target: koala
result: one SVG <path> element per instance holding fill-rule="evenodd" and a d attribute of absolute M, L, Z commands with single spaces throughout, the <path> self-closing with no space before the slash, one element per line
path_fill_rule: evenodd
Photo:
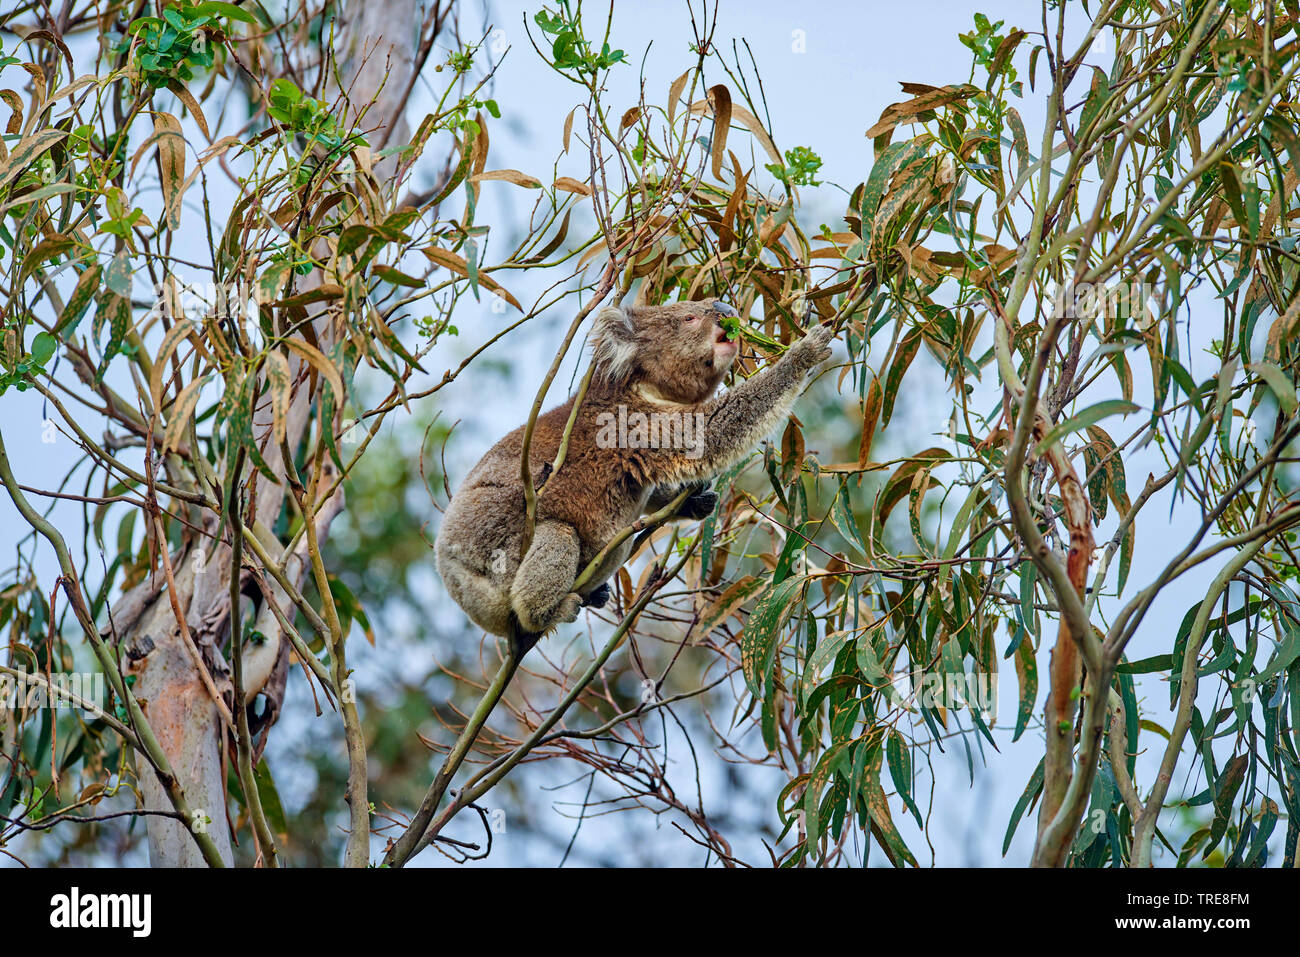
<path fill-rule="evenodd" d="M 615 536 L 640 516 L 663 508 L 689 486 L 692 490 L 674 519 L 704 519 L 716 506 L 717 494 L 707 489 L 708 480 L 742 458 L 783 421 L 811 371 L 830 356 L 831 327 L 817 326 L 789 349 L 779 361 L 717 396 L 713 395 L 739 352 L 739 342 L 728 340 L 720 319 L 738 314 L 716 298 L 650 307 L 604 307 L 596 316 L 590 336 L 592 378 L 573 427 L 566 458 L 558 472 L 549 475 L 576 397 L 538 417 L 529 449 L 530 467 L 537 489 L 535 532 L 526 554 L 522 554 L 526 503 L 520 473 L 524 428 L 518 428 L 497 442 L 470 472 L 452 498 L 436 541 L 437 568 L 447 591 L 477 626 L 510 640 L 518 657 L 558 624 L 575 621 L 581 606 L 601 607 L 609 597 L 608 577 L 629 558 L 631 540 L 612 551 L 580 593 L 572 588 L 578 576 Z"/>

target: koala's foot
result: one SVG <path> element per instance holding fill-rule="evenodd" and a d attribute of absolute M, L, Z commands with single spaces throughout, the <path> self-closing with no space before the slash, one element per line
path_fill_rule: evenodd
<path fill-rule="evenodd" d="M 576 621 L 583 603 L 582 596 L 575 592 L 570 592 L 562 599 L 555 609 L 553 615 L 552 625 Z"/>
<path fill-rule="evenodd" d="M 594 608 L 603 608 L 607 603 L 611 596 L 611 589 L 609 583 L 604 583 L 595 589 L 582 600 L 582 606 Z"/>
<path fill-rule="evenodd" d="M 712 514 L 718 504 L 719 496 L 717 492 L 706 488 L 692 493 L 683 503 L 678 512 L 678 517 L 693 520 L 701 520 Z"/>
<path fill-rule="evenodd" d="M 559 624 L 573 622 L 578 618 L 580 608 L 586 603 L 578 593 L 570 592 L 555 606 L 544 625 L 537 630 L 528 630 L 520 624 L 516 620 L 509 639 L 517 659 L 521 658 L 547 633 Z M 605 590 L 605 595 L 600 604 L 609 598 L 608 586 L 602 586 Z M 533 627 L 537 628 L 541 623 L 532 622 Z"/>
<path fill-rule="evenodd" d="M 537 638 L 550 632 L 558 625 L 575 621 L 583 604 L 582 596 L 575 592 L 569 592 L 557 603 L 542 615 L 515 615 L 514 620 L 517 624 L 516 633 L 523 635 L 533 635 L 532 640 L 523 651 L 536 643 Z M 520 643 L 516 642 L 516 648 L 520 647 Z"/>

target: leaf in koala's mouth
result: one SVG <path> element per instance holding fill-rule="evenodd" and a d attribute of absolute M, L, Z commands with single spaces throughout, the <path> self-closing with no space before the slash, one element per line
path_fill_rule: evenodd
<path fill-rule="evenodd" d="M 739 352 L 739 341 L 722 338 L 718 338 L 713 345 L 713 349 L 714 357 L 722 356 L 728 358 L 733 357 Z"/>

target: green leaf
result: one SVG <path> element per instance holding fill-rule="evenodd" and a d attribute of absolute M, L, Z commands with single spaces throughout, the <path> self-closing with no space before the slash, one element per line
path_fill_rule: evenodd
<path fill-rule="evenodd" d="M 1042 790 L 1044 775 L 1044 762 L 1040 760 L 1025 789 L 1013 810 L 1005 836 L 1002 851 L 1004 858 L 1008 850 L 1020 820 L 1032 802 Z"/>
<path fill-rule="evenodd" d="M 1228 763 L 1222 774 L 1214 785 L 1214 799 L 1215 817 L 1211 827 L 1210 840 L 1202 855 L 1203 860 L 1218 846 L 1232 818 L 1232 804 L 1243 781 L 1250 760 L 1246 754 L 1240 754 L 1233 757 Z"/>
<path fill-rule="evenodd" d="M 916 867 L 917 863 L 894 825 L 885 793 L 880 783 L 881 756 L 877 746 L 869 758 L 865 772 L 863 788 L 866 795 L 873 833 L 896 867 L 906 863 Z"/>
<path fill-rule="evenodd" d="M 375 634 L 362 604 L 342 579 L 331 575 L 328 580 L 329 588 L 337 610 L 346 617 L 348 623 L 344 628 L 344 636 L 350 628 L 350 624 L 353 619 L 361 625 L 366 638 L 371 645 L 375 645 Z"/>
<path fill-rule="evenodd" d="M 856 663 L 858 670 L 867 684 L 889 698 L 893 691 L 893 685 L 875 649 L 872 639 L 877 627 L 883 625 L 884 618 L 865 633 L 858 637 L 856 645 Z"/>
<path fill-rule="evenodd" d="M 795 576 L 768 588 L 760 598 L 741 635 L 741 649 L 742 667 L 749 690 L 756 695 L 760 694 L 766 677 L 772 669 L 778 633 L 789 613 L 790 608 L 806 581 L 805 576 Z"/>
<path fill-rule="evenodd" d="M 919 328 L 913 328 L 899 341 L 895 357 L 887 373 L 881 415 L 880 428 L 884 429 L 891 417 L 896 397 L 904 375 L 917 353 L 922 339 L 922 334 Z"/>
<path fill-rule="evenodd" d="M 1123 592 L 1131 566 L 1135 540 L 1135 523 L 1131 523 L 1121 540 L 1120 547 L 1120 560 L 1118 572 L 1118 593 Z"/>
<path fill-rule="evenodd" d="M 219 0 L 208 0 L 195 6 L 194 12 L 198 14 L 207 14 L 223 16 L 229 19 L 251 24 L 256 24 L 256 20 L 250 13 L 231 3 L 223 2 Z"/>
<path fill-rule="evenodd" d="M 1262 361 L 1251 365 L 1248 368 L 1260 376 L 1277 397 L 1282 412 L 1288 416 L 1295 415 L 1298 406 L 1296 386 L 1279 367 L 1270 362 Z"/>
<path fill-rule="evenodd" d="M 1087 131 L 1095 119 L 1100 115 L 1102 108 L 1110 97 L 1110 90 L 1106 75 L 1099 67 L 1093 66 L 1094 75 L 1091 86 L 1078 122 L 1078 129 L 1080 133 Z"/>
<path fill-rule="evenodd" d="M 25 169 L 43 153 L 68 135 L 68 130 L 42 129 L 19 141 L 11 150 L 7 158 L 0 162 L 0 188 L 4 187 L 12 179 Z"/>
<path fill-rule="evenodd" d="M 852 631 L 844 630 L 826 636 L 809 657 L 804 667 L 803 682 L 805 689 L 809 689 L 815 684 L 826 667 L 833 662 L 852 635 Z"/>
<path fill-rule="evenodd" d="M 107 288 L 121 297 L 129 298 L 132 292 L 134 275 L 130 258 L 124 250 L 116 255 L 110 264 L 105 277 Z"/>
<path fill-rule="evenodd" d="M 872 167 L 860 199 L 860 210 L 862 222 L 862 237 L 871 237 L 873 230 L 872 225 L 877 208 L 894 173 L 924 155 L 934 140 L 927 133 L 910 141 L 891 144 L 878 157 Z"/>
<path fill-rule="evenodd" d="M 1036 656 L 1032 644 L 1029 640 L 1022 640 L 1016 652 L 1015 666 L 1020 688 L 1016 727 L 1012 741 L 1017 741 L 1025 731 L 1032 716 L 1037 697 L 1038 680 Z"/>
<path fill-rule="evenodd" d="M 1244 867 L 1261 867 L 1268 858 L 1268 841 L 1279 819 L 1279 810 L 1277 804 L 1266 797 L 1263 802 L 1263 810 L 1258 828 L 1252 840 L 1249 853 L 1243 862 Z"/>
<path fill-rule="evenodd" d="M 1300 655 L 1300 629 L 1293 627 L 1286 627 L 1286 637 L 1280 642 L 1270 663 L 1257 677 L 1257 682 L 1263 682 L 1288 669 L 1293 661 Z"/>
<path fill-rule="evenodd" d="M 365 224 L 354 224 L 345 228 L 340 235 L 337 247 L 337 251 L 340 256 L 350 256 L 371 237 L 379 234 L 375 227 Z"/>
<path fill-rule="evenodd" d="M 267 823 L 276 835 L 288 835 L 288 828 L 281 800 L 269 767 L 263 758 L 254 769 L 254 778 Z"/>
<path fill-rule="evenodd" d="M 900 733 L 894 729 L 889 735 L 887 742 L 887 756 L 891 777 L 898 792 L 906 807 L 913 815 L 919 828 L 924 828 L 922 816 L 911 794 L 912 772 L 910 753 Z"/>
<path fill-rule="evenodd" d="M 127 334 L 132 316 L 131 300 L 105 288 L 99 302 L 96 322 L 102 327 L 102 322 L 107 321 L 110 331 L 109 340 L 104 351 L 104 366 L 119 353 Z"/>
<path fill-rule="evenodd" d="M 1109 399 L 1097 403 L 1054 426 L 1035 447 L 1034 456 L 1041 456 L 1056 442 L 1065 436 L 1093 425 L 1105 418 L 1117 414 L 1126 415 L 1139 411 L 1140 407 L 1134 403 L 1119 399 Z"/>
<path fill-rule="evenodd" d="M 1131 662 L 1123 662 L 1116 666 L 1115 673 L 1124 674 L 1143 674 L 1170 671 L 1173 666 L 1173 654 L 1162 654 Z"/>
<path fill-rule="evenodd" d="M 867 555 L 868 551 L 855 518 L 850 507 L 846 479 L 839 487 L 831 507 L 830 516 L 835 527 L 844 539 L 856 547 L 860 554 Z"/>
<path fill-rule="evenodd" d="M 827 749 L 818 762 L 809 778 L 804 797 L 804 806 L 807 837 L 807 847 L 812 848 L 820 838 L 823 823 L 820 819 L 820 799 L 825 786 L 830 780 L 842 756 L 852 742 L 840 742 Z"/>
<path fill-rule="evenodd" d="M 35 335 L 31 348 L 32 359 L 36 364 L 44 366 L 55 353 L 58 343 L 57 338 L 43 331 Z"/>
<path fill-rule="evenodd" d="M 257 291 L 258 301 L 268 303 L 280 300 L 286 291 L 285 284 L 292 270 L 292 265 L 289 261 L 281 259 L 271 262 L 258 279 L 257 284 Z"/>

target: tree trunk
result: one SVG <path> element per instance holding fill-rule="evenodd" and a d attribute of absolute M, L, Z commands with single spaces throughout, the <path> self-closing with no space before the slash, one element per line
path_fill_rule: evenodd
<path fill-rule="evenodd" d="M 167 583 L 154 580 L 144 583 L 115 604 L 112 629 L 137 679 L 134 690 L 193 808 L 208 818 L 206 825 L 226 863 L 234 863 L 226 811 L 226 738 L 221 711 L 198 671 L 175 617 Z M 414 0 L 369 0 L 349 5 L 339 16 L 337 47 L 338 75 L 348 96 L 350 120 L 365 108 L 364 125 L 372 144 L 386 138 L 389 146 L 403 143 L 410 133 L 403 114 L 417 62 L 422 6 Z M 229 701 L 233 700 L 232 680 L 222 651 L 230 622 L 230 550 L 228 544 L 202 545 L 206 538 L 186 546 L 170 557 L 178 604 L 218 691 Z M 151 815 L 148 826 L 151 865 L 165 867 L 199 866 L 204 862 L 191 836 L 177 820 Z M 256 627 L 270 638 L 265 644 L 248 650 L 244 664 L 250 699 L 277 672 L 283 681 L 285 642 L 269 608 L 258 609 Z M 256 515 L 269 527 L 282 508 L 286 486 L 260 477 L 256 486 Z M 304 387 L 298 391 L 288 417 L 287 437 L 291 448 L 297 446 L 307 425 L 312 397 Z M 170 804 L 154 773 L 142 769 L 140 784 L 144 807 L 169 810 Z M 341 504 L 341 489 L 337 500 L 322 507 L 316 524 L 322 540 Z M 327 350 L 336 334 L 322 308 L 316 317 L 316 335 Z M 269 408 L 254 415 L 254 434 L 262 438 L 270 429 Z M 304 557 L 297 562 L 297 585 L 306 575 L 308 564 Z M 300 280 L 299 291 L 321 282 L 318 274 Z M 279 450 L 269 449 L 266 458 L 279 472 Z M 436 30 L 446 14 L 423 21 Z M 207 532 L 216 532 L 216 517 L 209 515 Z M 328 102 L 337 90 L 329 83 L 325 95 Z M 281 607 L 292 620 L 293 607 Z"/>

